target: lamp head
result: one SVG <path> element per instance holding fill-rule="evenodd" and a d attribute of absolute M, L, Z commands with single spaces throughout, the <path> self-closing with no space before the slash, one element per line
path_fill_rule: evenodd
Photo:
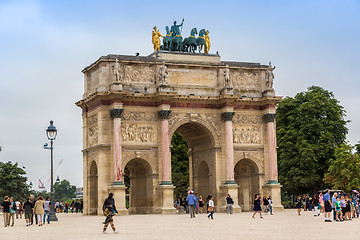
<path fill-rule="evenodd" d="M 51 140 L 55 140 L 55 139 L 57 135 L 57 130 L 55 126 L 54 127 L 53 122 L 51 119 L 50 124 L 50 126 L 48 127 L 46 131 L 48 139 Z"/>

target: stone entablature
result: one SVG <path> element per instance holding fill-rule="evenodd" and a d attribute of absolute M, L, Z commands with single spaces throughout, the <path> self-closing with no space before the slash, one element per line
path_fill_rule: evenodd
<path fill-rule="evenodd" d="M 160 75 L 159 70 L 164 60 L 167 71 L 167 85 L 169 91 L 179 95 L 217 96 L 221 94 L 221 90 L 225 87 L 225 79 L 224 72 L 227 67 L 230 71 L 229 77 L 234 90 L 231 94 L 247 97 L 262 97 L 263 93 L 267 93 L 266 76 L 267 66 L 254 63 L 248 63 L 220 61 L 220 56 L 216 55 L 208 55 L 187 53 L 175 54 L 170 54 L 160 51 L 152 54 L 146 57 L 139 57 L 120 55 L 108 55 L 100 58 L 94 63 L 84 69 L 83 72 L 85 77 L 84 86 L 85 90 L 84 97 L 88 97 L 92 94 L 98 92 L 105 92 L 115 88 L 111 86 L 121 84 L 123 89 L 133 93 L 156 93 L 160 85 Z"/>

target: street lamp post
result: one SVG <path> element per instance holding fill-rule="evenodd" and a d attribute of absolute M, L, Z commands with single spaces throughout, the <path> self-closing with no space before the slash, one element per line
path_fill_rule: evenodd
<path fill-rule="evenodd" d="M 48 138 L 50 141 L 50 147 L 48 147 L 48 143 L 44 144 L 44 149 L 50 149 L 51 151 L 51 175 L 50 200 L 50 221 L 58 221 L 58 220 L 55 213 L 54 200 L 54 196 L 53 177 L 53 139 L 54 141 L 57 135 L 57 130 L 55 126 L 54 127 L 53 122 L 51 119 L 50 124 L 50 126 L 46 129 L 46 133 Z"/>

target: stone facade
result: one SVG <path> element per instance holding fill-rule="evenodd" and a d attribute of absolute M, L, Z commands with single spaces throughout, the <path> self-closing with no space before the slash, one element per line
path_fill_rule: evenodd
<path fill-rule="evenodd" d="M 274 117 L 276 104 L 282 99 L 275 96 L 274 90 L 266 85 L 265 76 L 268 66 L 255 63 L 229 62 L 221 61 L 220 56 L 186 53 L 173 53 L 159 51 L 145 57 L 139 56 L 109 55 L 102 57 L 84 69 L 84 98 L 75 104 L 83 109 L 84 214 L 101 214 L 102 203 L 109 192 L 113 192 L 120 213 L 174 213 L 173 200 L 173 185 L 171 181 L 171 160 L 170 141 L 176 130 L 185 137 L 189 148 L 190 187 L 205 198 L 209 193 L 214 196 L 216 211 L 225 211 L 225 198 L 228 193 L 234 198 L 234 211 L 251 210 L 255 193 L 272 195 L 275 204 L 274 209 L 282 210 L 280 192 L 281 186 L 277 181 L 276 142 Z M 129 171 L 130 184 L 129 195 L 129 210 L 125 206 L 124 170 Z M 162 75 L 165 69 L 159 70 L 164 61 L 166 68 L 166 76 Z M 225 78 L 232 83 L 232 87 L 226 87 Z"/>

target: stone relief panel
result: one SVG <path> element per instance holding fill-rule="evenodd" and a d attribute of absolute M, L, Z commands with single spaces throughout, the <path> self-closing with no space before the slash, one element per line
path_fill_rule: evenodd
<path fill-rule="evenodd" d="M 242 89 L 260 89 L 261 87 L 261 85 L 256 73 L 251 71 L 241 71 L 231 70 L 230 74 L 230 80 L 231 78 L 233 84 L 233 88 Z"/>
<path fill-rule="evenodd" d="M 261 144 L 262 142 L 262 127 L 260 126 L 238 126 L 233 128 L 233 141 L 234 143 L 247 144 Z"/>
<path fill-rule="evenodd" d="M 190 85 L 197 85 L 211 87 L 216 87 L 217 79 L 217 71 L 215 70 L 209 70 L 201 69 L 203 70 L 189 69 L 168 69 L 168 75 L 167 77 L 169 84 Z"/>
<path fill-rule="evenodd" d="M 92 146 L 97 144 L 98 142 L 98 118 L 97 114 L 96 114 L 89 116 L 87 120 L 88 130 L 88 146 Z"/>
<path fill-rule="evenodd" d="M 157 113 L 145 112 L 140 112 L 128 111 L 124 111 L 124 112 L 122 115 L 122 120 L 139 121 L 156 121 L 158 117 L 157 118 Z"/>
<path fill-rule="evenodd" d="M 235 123 L 250 124 L 259 124 L 263 123 L 263 115 L 256 115 L 244 114 L 238 113 L 236 112 L 232 120 L 234 124 Z"/>
<path fill-rule="evenodd" d="M 126 66 L 125 67 L 125 78 L 122 83 L 130 83 L 149 84 L 154 84 L 155 82 L 155 69 L 148 66 L 132 65 L 128 65 Z"/>
<path fill-rule="evenodd" d="M 254 161 L 258 167 L 260 173 L 264 172 L 264 156 L 263 152 L 255 151 L 234 151 L 234 156 L 235 164 L 242 159 L 250 159 Z"/>
<path fill-rule="evenodd" d="M 155 127 L 151 125 L 140 124 L 130 123 L 122 123 L 121 130 L 122 137 L 122 141 L 127 142 L 155 142 Z"/>

